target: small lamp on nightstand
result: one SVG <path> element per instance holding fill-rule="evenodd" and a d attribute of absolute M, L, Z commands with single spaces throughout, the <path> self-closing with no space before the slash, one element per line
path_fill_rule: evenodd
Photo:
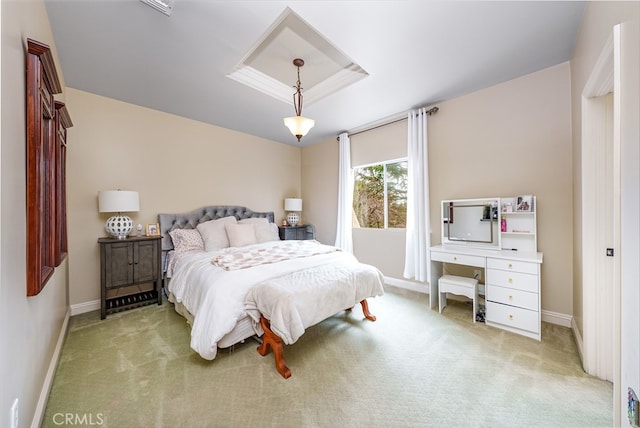
<path fill-rule="evenodd" d="M 138 192 L 133 191 L 115 190 L 100 191 L 98 196 L 99 212 L 119 213 L 108 219 L 105 225 L 106 231 L 115 238 L 122 239 L 126 238 L 133 228 L 133 221 L 130 217 L 121 215 L 124 212 L 139 212 L 139 197 Z"/>
<path fill-rule="evenodd" d="M 284 208 L 287 213 L 286 219 L 290 226 L 295 227 L 300 220 L 300 215 L 298 214 L 302 209 L 302 199 L 296 198 L 287 198 L 284 202 Z"/>

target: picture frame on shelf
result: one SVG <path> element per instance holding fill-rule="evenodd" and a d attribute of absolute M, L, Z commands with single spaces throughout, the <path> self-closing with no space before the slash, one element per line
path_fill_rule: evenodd
<path fill-rule="evenodd" d="M 533 209 L 532 204 L 533 206 L 533 199 L 532 195 L 520 195 L 516 197 L 516 212 L 531 212 Z"/>
<path fill-rule="evenodd" d="M 151 224 L 146 224 L 146 236 L 160 236 L 160 231 L 159 224 L 157 223 L 149 223 Z"/>

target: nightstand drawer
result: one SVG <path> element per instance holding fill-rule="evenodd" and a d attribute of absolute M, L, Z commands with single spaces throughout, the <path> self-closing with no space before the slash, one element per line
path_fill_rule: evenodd
<path fill-rule="evenodd" d="M 492 322 L 503 325 L 536 333 L 536 334 L 540 332 L 539 312 L 515 307 L 488 301 L 486 303 L 486 319 L 488 323 Z"/>
<path fill-rule="evenodd" d="M 537 293 L 539 292 L 539 277 L 536 275 L 492 269 L 486 269 L 486 284 L 494 285 Z"/>
<path fill-rule="evenodd" d="M 498 303 L 501 303 L 530 310 L 537 311 L 538 305 L 539 295 L 535 293 L 508 288 L 492 285 L 486 285 L 486 300 Z"/>
<path fill-rule="evenodd" d="M 312 225 L 300 225 L 298 226 L 279 226 L 279 236 L 281 240 L 306 240 L 315 239 L 315 233 L 314 229 Z"/>
<path fill-rule="evenodd" d="M 431 251 L 431 260 L 440 262 L 458 264 L 470 266 L 481 267 L 485 266 L 485 257 L 459 254 L 453 254 L 445 252 Z"/>
<path fill-rule="evenodd" d="M 499 259 L 491 258 L 487 258 L 487 269 L 496 269 L 501 270 L 518 272 L 531 274 L 538 275 L 538 264 L 536 263 L 518 261 Z"/>

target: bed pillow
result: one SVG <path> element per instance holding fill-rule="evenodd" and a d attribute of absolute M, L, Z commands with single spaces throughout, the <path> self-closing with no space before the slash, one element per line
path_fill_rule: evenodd
<path fill-rule="evenodd" d="M 225 227 L 228 236 L 229 242 L 231 247 L 241 247 L 258 243 L 256 238 L 255 227 L 254 229 L 255 224 L 249 223 L 243 224 L 226 224 Z"/>
<path fill-rule="evenodd" d="M 256 230 L 256 236 L 259 243 L 271 241 L 280 241 L 278 226 L 274 223 L 267 222 L 266 224 L 255 224 L 254 226 Z"/>
<path fill-rule="evenodd" d="M 196 229 L 176 229 L 169 232 L 169 234 L 172 240 L 175 252 L 184 252 L 197 250 L 198 251 L 204 251 L 205 245 L 200 232 Z"/>
<path fill-rule="evenodd" d="M 237 224 L 237 219 L 233 216 L 229 216 L 214 220 L 213 220 L 199 224 L 196 228 L 200 233 L 204 242 L 204 247 L 206 252 L 216 251 L 220 249 L 229 247 L 229 241 L 225 227 L 226 224 Z"/>
<path fill-rule="evenodd" d="M 251 218 L 243 219 L 238 221 L 239 224 L 253 224 L 256 237 L 257 243 L 260 243 L 272 241 L 276 241 L 280 240 L 278 232 L 278 226 L 274 223 L 270 223 L 267 218 L 261 217 L 263 218 Z"/>

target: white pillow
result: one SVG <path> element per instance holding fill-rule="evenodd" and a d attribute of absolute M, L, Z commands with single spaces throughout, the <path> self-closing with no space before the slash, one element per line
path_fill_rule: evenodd
<path fill-rule="evenodd" d="M 175 251 L 179 253 L 183 252 L 196 250 L 199 251 L 204 251 L 205 245 L 200 232 L 196 229 L 176 229 L 169 232 L 172 240 Z"/>
<path fill-rule="evenodd" d="M 258 223 L 254 224 L 255 232 L 258 243 L 273 241 L 280 241 L 277 225 L 273 223 Z"/>
<path fill-rule="evenodd" d="M 237 224 L 237 219 L 233 216 L 226 217 L 202 223 L 197 226 L 197 229 L 200 233 L 204 242 L 204 247 L 207 252 L 216 251 L 220 249 L 229 247 L 229 241 L 225 227 L 226 224 Z"/>
<path fill-rule="evenodd" d="M 253 224 L 256 237 L 257 243 L 261 243 L 271 241 L 276 241 L 280 240 L 278 232 L 278 227 L 274 223 L 270 223 L 267 218 L 249 218 L 245 219 L 242 219 L 237 222 L 240 224 Z"/>
<path fill-rule="evenodd" d="M 258 243 L 256 237 L 255 231 L 254 227 L 256 224 L 246 223 L 244 224 L 226 224 L 225 226 L 226 232 L 228 236 L 229 242 L 231 247 L 241 247 Z"/>

